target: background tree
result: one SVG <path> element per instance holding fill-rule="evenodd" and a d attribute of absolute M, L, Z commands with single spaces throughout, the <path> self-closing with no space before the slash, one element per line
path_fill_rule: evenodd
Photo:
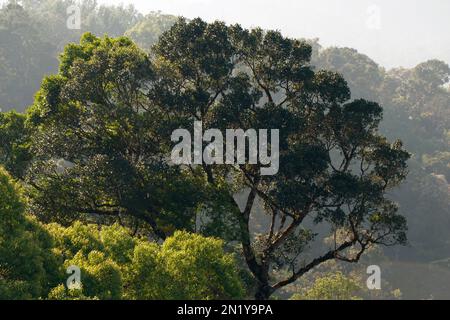
<path fill-rule="evenodd" d="M 159 13 L 161 12 L 152 12 L 144 17 L 144 18 L 131 28 L 126 31 L 125 35 L 130 38 L 141 48 L 147 51 L 150 51 L 151 47 L 157 42 L 159 37 L 162 33 L 166 31 L 177 21 L 177 17 L 175 16 Z"/>
<path fill-rule="evenodd" d="M 372 60 L 365 56 L 347 48 L 331 48 L 327 49 L 319 49 L 312 61 L 316 66 L 340 72 L 348 82 L 353 96 L 358 95 L 363 92 L 384 106 L 384 118 L 380 125 L 380 132 L 390 139 L 400 138 L 413 157 L 408 163 L 410 173 L 402 186 L 391 193 L 390 198 L 399 204 L 401 214 L 407 217 L 409 229 L 408 234 L 409 246 L 388 248 L 383 251 L 393 260 L 413 261 L 418 265 L 398 266 L 405 274 L 414 269 L 427 268 L 419 264 L 445 259 L 447 256 L 449 240 L 444 226 L 448 225 L 450 201 L 448 183 L 449 178 L 446 152 L 448 148 L 448 116 L 445 115 L 448 105 L 449 91 L 446 85 L 449 76 L 447 64 L 441 61 L 432 60 L 422 63 L 411 69 L 399 68 L 385 71 Z M 441 234 L 441 237 L 429 237 L 428 234 Z M 440 273 L 444 278 L 447 270 L 441 269 Z M 421 297 L 425 298 L 430 295 L 424 292 Z M 439 283 L 434 282 L 435 289 Z M 423 212 L 427 212 L 425 220 Z M 369 82 L 363 79 L 372 79 Z M 403 291 L 407 297 L 408 292 Z M 392 276 L 391 281 L 395 280 Z"/>
<path fill-rule="evenodd" d="M 331 47 L 319 51 L 316 57 L 313 56 L 312 63 L 319 68 L 335 71 L 341 74 L 347 80 L 351 92 L 352 98 L 356 99 L 361 98 L 369 99 L 373 101 L 378 101 L 379 96 L 378 92 L 384 77 L 384 70 L 377 65 L 374 61 L 367 56 L 359 53 L 355 49 L 349 48 L 343 48 Z"/>
<path fill-rule="evenodd" d="M 32 103 L 33 94 L 38 90 L 40 82 L 44 74 L 50 71 L 49 66 L 53 66 L 57 65 L 57 60 L 53 53 L 55 49 L 50 42 L 41 38 L 39 34 L 39 29 L 37 25 L 30 16 L 30 14 L 18 5 L 11 4 L 3 6 L 0 11 L 0 48 L 0 106 L 5 107 L 4 112 L 13 108 L 19 111 L 23 111 L 25 107 Z"/>
<path fill-rule="evenodd" d="M 14 109 L 18 111 L 24 111 L 33 101 L 34 94 L 38 89 L 43 77 L 58 72 L 58 55 L 68 43 L 77 42 L 83 33 L 88 31 L 101 36 L 106 33 L 112 36 L 120 36 L 130 29 L 142 20 L 143 16 L 133 7 L 99 5 L 96 0 L 29 0 L 15 1 L 11 0 L 1 6 L 0 11 L 0 41 L 2 45 L 0 49 L 0 105 L 7 111 Z M 66 9 L 76 4 L 81 10 L 81 30 L 67 28 L 68 13 Z M 162 22 L 166 21 L 166 16 L 162 16 L 158 21 Z"/>

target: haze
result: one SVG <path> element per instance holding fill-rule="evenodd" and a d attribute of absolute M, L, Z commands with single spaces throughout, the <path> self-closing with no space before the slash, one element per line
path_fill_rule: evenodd
<path fill-rule="evenodd" d="M 200 17 L 208 21 L 219 19 L 231 23 L 239 23 L 247 27 L 256 26 L 280 30 L 285 34 L 292 37 L 318 38 L 323 46 L 348 46 L 368 55 L 381 65 L 388 68 L 401 66 L 410 67 L 428 59 L 435 58 L 450 62 L 450 39 L 448 35 L 450 28 L 450 1 L 444 0 L 398 0 L 394 1 L 382 0 L 373 1 L 361 0 L 318 0 L 314 1 L 294 0 L 229 0 L 225 1 L 203 0 L 135 0 L 131 1 L 113 0 L 99 0 L 105 4 L 132 4 L 143 13 L 154 11 L 184 16 L 189 18 Z"/>

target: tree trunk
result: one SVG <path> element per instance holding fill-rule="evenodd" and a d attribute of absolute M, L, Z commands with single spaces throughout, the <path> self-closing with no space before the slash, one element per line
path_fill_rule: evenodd
<path fill-rule="evenodd" d="M 258 300 L 268 300 L 273 292 L 274 292 L 273 288 L 267 284 L 260 284 L 257 289 L 255 296 L 255 299 Z"/>

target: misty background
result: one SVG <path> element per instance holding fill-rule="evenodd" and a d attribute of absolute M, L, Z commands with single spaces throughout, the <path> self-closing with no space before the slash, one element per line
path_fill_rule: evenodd
<path fill-rule="evenodd" d="M 265 0 L 231 0 L 225 1 L 205 0 L 99 0 L 103 4 L 133 4 L 140 12 L 160 11 L 164 13 L 184 16 L 188 18 L 200 17 L 207 21 L 222 20 L 228 23 L 238 23 L 246 27 L 259 26 L 263 28 L 279 30 L 287 36 L 295 38 L 318 38 L 323 46 L 342 46 L 354 48 L 370 57 L 385 68 L 401 67 L 411 67 L 423 61 L 433 58 L 450 62 L 450 38 L 447 33 L 450 28 L 450 2 L 446 0 L 398 0 L 394 1 L 384 0 L 318 0 L 314 1 L 298 0 L 281 0 L 277 1 Z"/>

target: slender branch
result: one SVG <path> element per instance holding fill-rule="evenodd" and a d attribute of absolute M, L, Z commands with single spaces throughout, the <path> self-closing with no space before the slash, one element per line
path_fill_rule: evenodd
<path fill-rule="evenodd" d="M 305 266 L 300 269 L 292 274 L 292 276 L 285 280 L 279 282 L 274 285 L 272 289 L 276 290 L 289 284 L 292 283 L 309 271 L 322 263 L 336 258 L 338 253 L 354 245 L 355 239 L 351 241 L 347 241 L 340 245 L 337 249 L 329 251 L 324 255 L 313 260 Z"/>

